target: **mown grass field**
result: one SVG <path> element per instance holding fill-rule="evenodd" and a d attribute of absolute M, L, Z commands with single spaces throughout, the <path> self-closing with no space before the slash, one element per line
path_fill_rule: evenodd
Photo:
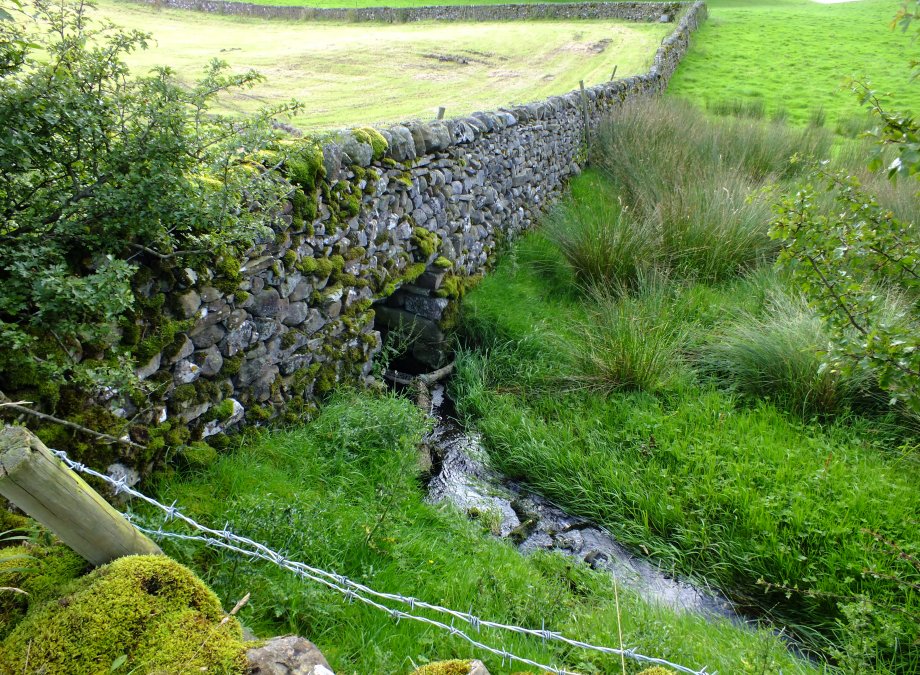
<path fill-rule="evenodd" d="M 673 29 L 671 25 L 597 21 L 495 23 L 339 24 L 241 19 L 190 12 L 166 11 L 105 0 L 98 5 L 102 15 L 121 25 L 153 33 L 152 48 L 133 54 L 128 60 L 134 73 L 144 73 L 156 65 L 169 64 L 182 80 L 192 81 L 212 58 L 225 59 L 236 72 L 253 68 L 265 76 L 265 82 L 222 102 L 228 110 L 246 114 L 264 104 L 279 104 L 296 97 L 306 108 L 291 123 L 306 130 L 435 118 L 439 106 L 446 106 L 448 117 L 506 105 L 529 102 L 576 89 L 581 78 L 589 85 L 608 80 L 615 65 L 619 76 L 646 71 L 662 37 Z"/>
<path fill-rule="evenodd" d="M 917 47 L 910 36 L 887 27 L 900 4 L 889 0 L 862 0 L 837 4 L 821 4 L 808 0 L 710 0 L 710 17 L 695 35 L 693 46 L 669 85 L 669 94 L 686 98 L 703 107 L 716 108 L 738 102 L 745 107 L 764 110 L 766 116 L 787 116 L 793 123 L 806 123 L 815 110 L 824 109 L 830 127 L 861 113 L 856 97 L 845 87 L 849 78 L 868 79 L 878 91 L 891 93 L 896 109 L 913 110 L 920 108 L 920 86 L 910 81 L 909 60 L 917 55 Z"/>

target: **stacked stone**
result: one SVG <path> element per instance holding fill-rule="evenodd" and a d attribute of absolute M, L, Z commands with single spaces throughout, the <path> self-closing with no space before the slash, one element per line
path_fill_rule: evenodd
<path fill-rule="evenodd" d="M 639 22 L 670 21 L 688 2 L 582 2 L 487 5 L 467 5 L 408 7 L 322 8 L 262 5 L 226 0 L 136 0 L 143 3 L 169 8 L 239 16 L 311 21 L 404 23 L 423 21 L 471 21 L 478 22 L 538 19 L 579 20 L 602 19 L 618 19 Z"/>
<path fill-rule="evenodd" d="M 177 418 L 191 429 L 193 441 L 220 433 L 245 419 L 256 422 L 281 414 L 294 400 L 303 408 L 338 381 L 366 381 L 380 343 L 379 329 L 408 324 L 422 337 L 417 356 L 434 365 L 445 338 L 443 323 L 458 281 L 485 273 L 498 241 L 507 241 L 529 227 L 564 188 L 566 181 L 579 172 L 587 135 L 612 111 L 628 100 L 661 92 L 689 45 L 689 34 L 705 16 L 705 4 L 695 3 L 658 50 L 651 72 L 523 106 L 428 124 L 410 123 L 379 130 L 388 147 L 381 156 L 360 132 L 348 133 L 323 148 L 325 187 L 319 194 L 315 221 L 295 226 L 290 203 L 273 227 L 273 236 L 248 250 L 236 269 L 217 258 L 206 273 L 187 270 L 152 284 L 166 294 L 175 319 L 191 321 L 193 327 L 140 368 L 137 375 L 164 383 L 151 423 Z M 355 201 L 347 218 L 331 200 L 337 193 Z M 338 259 L 339 268 L 330 274 L 331 259 Z"/>

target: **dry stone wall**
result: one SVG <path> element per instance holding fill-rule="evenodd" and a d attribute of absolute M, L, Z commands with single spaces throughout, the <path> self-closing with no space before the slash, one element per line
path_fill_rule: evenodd
<path fill-rule="evenodd" d="M 291 140 L 281 171 L 293 185 L 290 201 L 273 227 L 273 235 L 240 256 L 224 252 L 202 268 L 155 272 L 139 290 L 151 306 L 161 307 L 161 323 L 152 334 L 162 336 L 155 350 L 148 349 L 137 374 L 155 385 L 156 403 L 145 419 L 155 437 L 185 442 L 221 440 L 220 433 L 242 422 L 256 423 L 282 415 L 296 421 L 313 409 L 315 400 L 337 383 L 366 381 L 381 343 L 379 330 L 406 324 L 420 337 L 415 355 L 435 364 L 449 304 L 475 276 L 483 274 L 497 245 L 530 227 L 579 169 L 585 155 L 585 134 L 625 101 L 661 92 L 687 49 L 691 33 L 707 14 L 704 3 L 687 5 L 671 36 L 664 40 L 648 73 L 527 105 L 428 124 L 408 123 L 377 130 L 357 129 L 320 148 L 305 139 Z M 119 416 L 136 416 L 140 409 L 125 400 L 109 404 Z"/>
<path fill-rule="evenodd" d="M 424 21 L 494 21 L 540 19 L 620 19 L 634 21 L 671 21 L 684 2 L 571 2 L 494 5 L 467 5 L 410 7 L 321 8 L 265 5 L 225 0 L 136 0 L 143 3 L 165 8 L 190 10 L 236 16 L 311 21 L 369 22 L 402 23 Z"/>

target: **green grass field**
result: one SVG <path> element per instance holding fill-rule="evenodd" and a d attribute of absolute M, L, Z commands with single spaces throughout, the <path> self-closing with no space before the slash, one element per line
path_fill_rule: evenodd
<path fill-rule="evenodd" d="M 622 621 L 624 643 L 641 652 L 724 673 L 809 673 L 818 671 L 787 653 L 781 640 L 770 633 L 682 614 L 648 604 L 620 588 L 618 601 L 609 577 L 554 553 L 523 557 L 508 543 L 495 540 L 484 526 L 451 509 L 428 504 L 420 482 L 416 448 L 427 423 L 408 399 L 341 392 L 326 405 L 317 419 L 301 428 L 247 437 L 244 447 L 228 453 L 205 469 L 186 471 L 161 486 L 160 497 L 168 502 L 175 500 L 194 517 L 210 523 L 232 522 L 235 529 L 309 564 L 337 572 L 382 591 L 401 593 L 515 625 L 550 628 L 598 644 L 619 645 L 618 622 Z M 429 661 L 452 658 L 483 658 L 494 675 L 536 671 L 476 652 L 467 643 L 442 631 L 406 620 L 396 622 L 386 615 L 273 567 L 195 546 L 168 546 L 169 553 L 193 566 L 216 590 L 227 608 L 248 592 L 253 596 L 239 617 L 260 635 L 295 633 L 306 636 L 320 647 L 337 673 L 361 675 L 375 673 L 404 674 Z M 569 667 L 587 675 L 621 672 L 619 659 L 485 629 L 476 637 L 522 656 Z M 627 660 L 629 674 L 643 670 Z"/>
<path fill-rule="evenodd" d="M 607 80 L 616 65 L 621 76 L 646 71 L 661 39 L 673 29 L 670 25 L 598 21 L 495 23 L 341 24 L 255 20 L 223 17 L 191 12 L 168 11 L 105 0 L 98 5 L 104 16 L 121 25 L 152 33 L 155 41 L 150 49 L 134 54 L 128 59 L 134 73 L 142 73 L 159 64 L 169 64 L 183 80 L 192 81 L 211 58 L 222 58 L 236 70 L 256 69 L 267 78 L 263 83 L 222 102 L 230 110 L 244 114 L 263 104 L 282 103 L 296 97 L 306 105 L 304 111 L 291 122 L 302 129 L 337 128 L 415 119 L 434 119 L 439 106 L 446 107 L 448 116 L 532 101 L 574 90 L 582 78 L 589 86 Z"/>
<path fill-rule="evenodd" d="M 561 3 L 570 2 L 574 0 L 512 0 L 471 0 L 251 0 L 251 4 L 282 6 L 295 6 L 325 8 L 357 8 L 381 6 L 394 7 L 412 7 L 436 5 L 478 5 L 501 4 L 524 4 L 530 2 L 544 2 Z M 243 2 L 249 0 L 229 0 L 236 2 Z"/>
<path fill-rule="evenodd" d="M 893 0 L 869 0 L 827 5 L 807 0 L 710 0 L 710 18 L 696 34 L 692 48 L 678 69 L 669 87 L 670 93 L 709 108 L 737 102 L 756 107 L 762 105 L 768 117 L 785 111 L 793 123 L 807 122 L 813 110 L 824 109 L 830 126 L 861 112 L 857 100 L 844 85 L 848 78 L 866 78 L 880 91 L 892 93 L 895 108 L 910 110 L 920 109 L 920 86 L 910 82 L 909 60 L 919 52 L 909 36 L 887 27 L 900 4 Z"/>

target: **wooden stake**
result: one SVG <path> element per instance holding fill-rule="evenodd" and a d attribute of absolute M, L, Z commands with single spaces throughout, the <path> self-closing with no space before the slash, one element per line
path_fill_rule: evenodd
<path fill-rule="evenodd" d="M 618 69 L 618 65 L 615 65 L 610 79 L 611 79 L 611 81 L 615 79 L 617 70 Z"/>
<path fill-rule="evenodd" d="M 55 457 L 41 441 L 24 427 L 6 427 L 0 430 L 0 493 L 27 514 L 57 535 L 62 541 L 94 566 L 102 565 L 122 556 L 135 554 L 146 555 L 163 554 L 158 546 L 135 528 L 84 481 Z"/>
<path fill-rule="evenodd" d="M 580 79 L 580 88 L 584 122 L 584 137 L 586 145 L 590 140 L 590 120 L 588 106 L 588 98 L 585 90 L 584 81 Z"/>
<path fill-rule="evenodd" d="M 444 117 L 446 112 L 446 108 L 442 106 L 438 108 L 437 120 L 443 120 Z"/>

